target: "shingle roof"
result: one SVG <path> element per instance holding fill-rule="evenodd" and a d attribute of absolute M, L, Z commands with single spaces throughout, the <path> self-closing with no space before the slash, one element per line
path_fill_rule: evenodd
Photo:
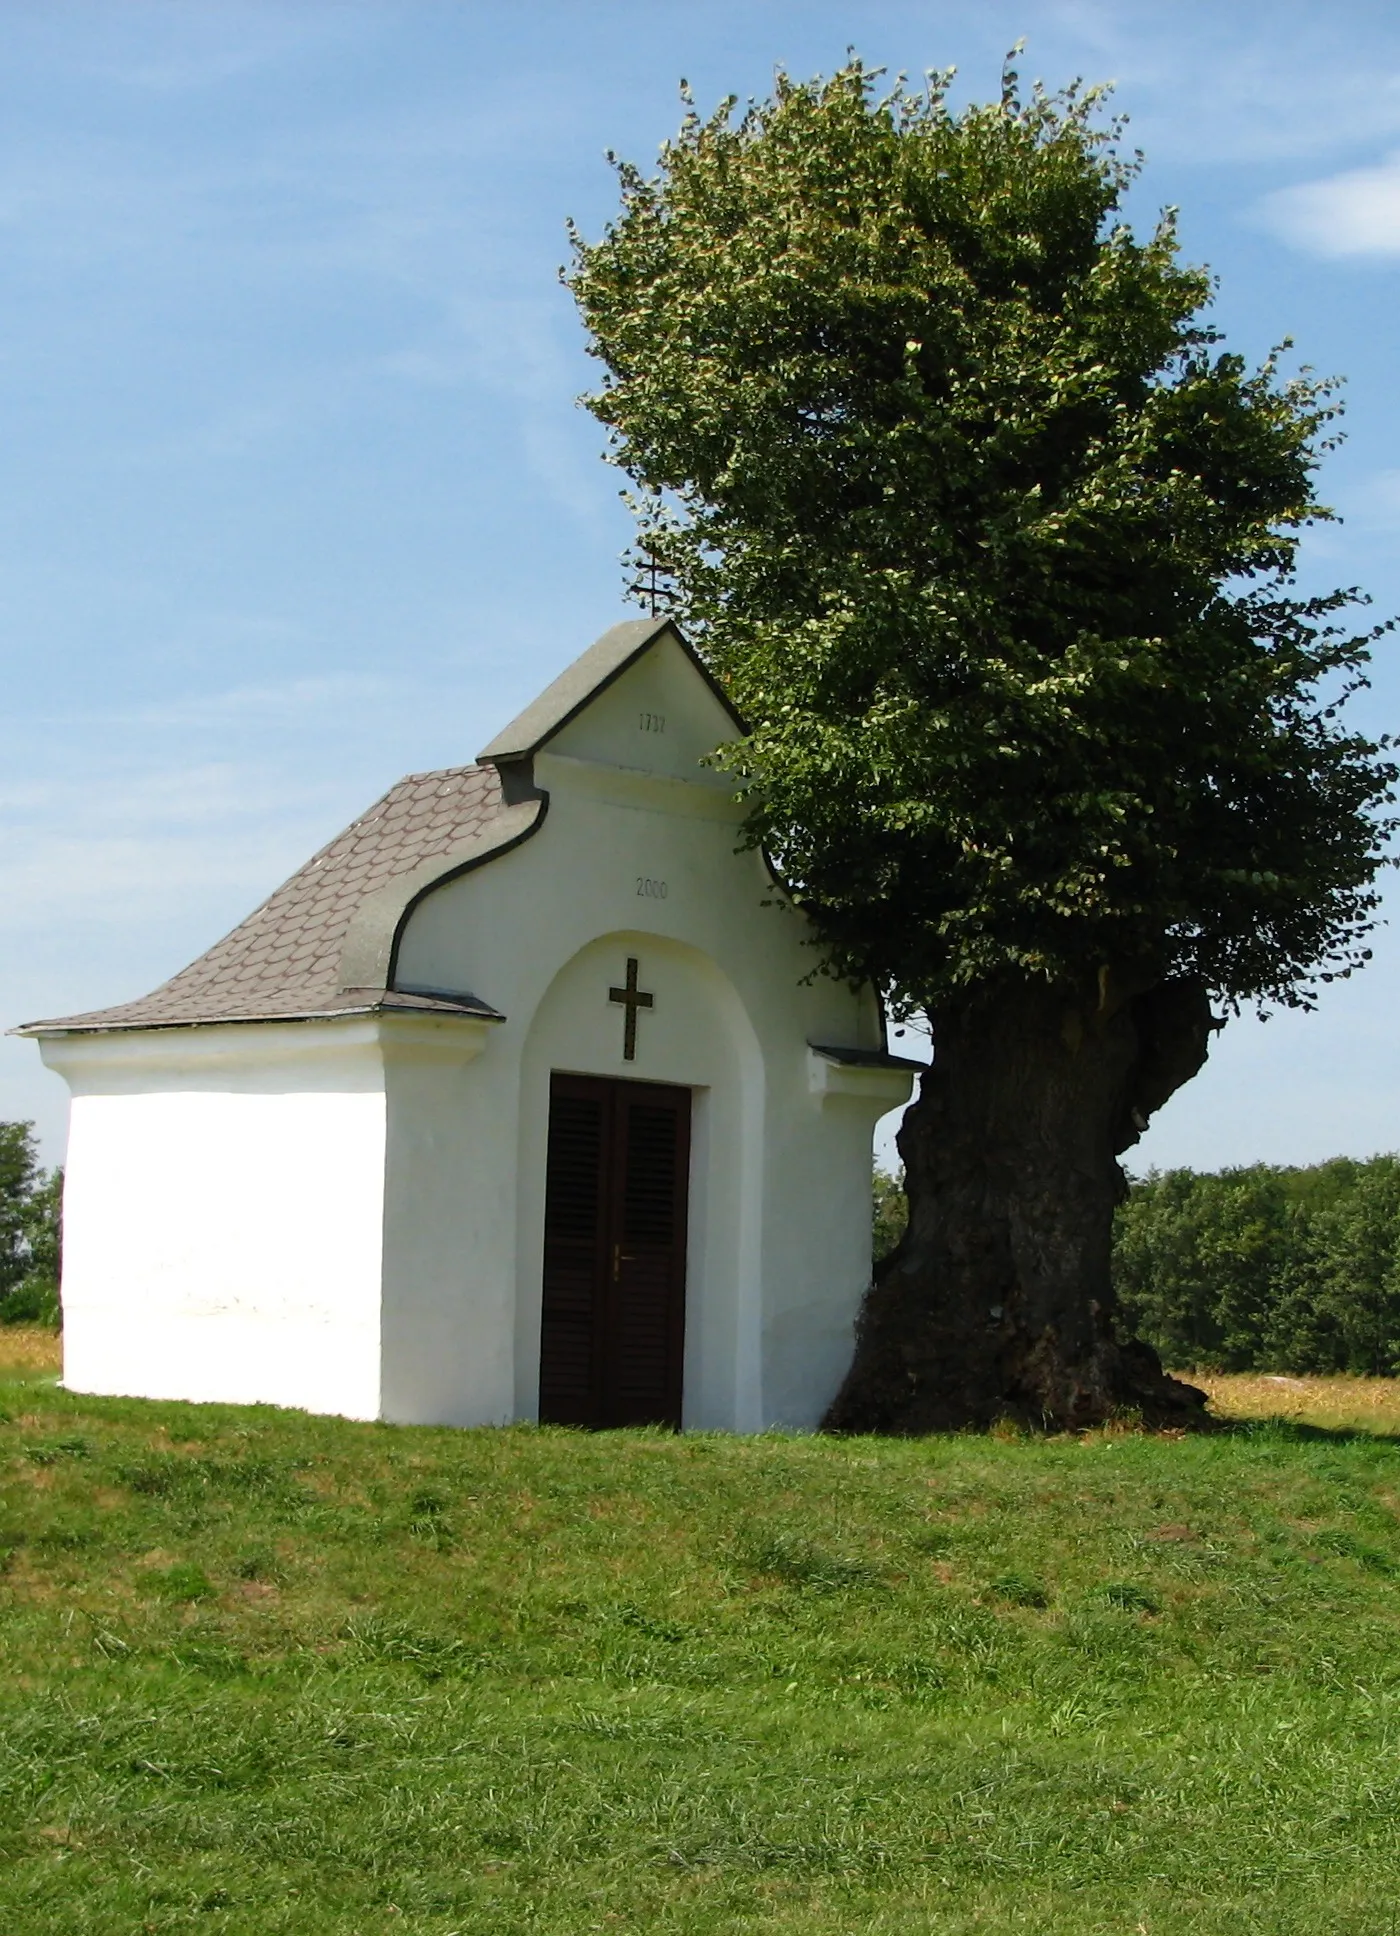
<path fill-rule="evenodd" d="M 408 776 L 309 861 L 233 931 L 152 994 L 112 1008 L 25 1025 L 22 1033 L 176 1026 L 218 1022 L 293 1019 L 385 1009 L 491 1015 L 497 1012 L 471 995 L 441 995 L 342 985 L 342 963 L 351 922 L 369 898 L 439 857 L 447 858 L 474 841 L 485 853 L 498 851 L 498 843 L 487 838 L 494 822 L 510 823 L 514 839 L 538 821 L 504 805 L 499 775 L 493 767 L 476 765 Z"/>

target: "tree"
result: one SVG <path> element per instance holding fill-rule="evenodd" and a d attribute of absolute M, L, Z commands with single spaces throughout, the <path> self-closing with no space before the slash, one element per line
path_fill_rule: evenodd
<path fill-rule="evenodd" d="M 872 1169 L 872 1252 L 877 1266 L 893 1252 L 903 1237 L 907 1222 L 907 1203 L 902 1176 L 892 1175 L 877 1164 Z"/>
<path fill-rule="evenodd" d="M 41 1168 L 31 1122 L 0 1122 L 0 1323 L 27 1321 L 57 1322 L 62 1174 L 58 1169 L 46 1176 Z"/>
<path fill-rule="evenodd" d="M 29 1269 L 28 1208 L 41 1175 L 30 1122 L 0 1122 L 0 1301 L 8 1297 L 23 1281 Z"/>
<path fill-rule="evenodd" d="M 1363 1163 L 1341 1157 L 1303 1170 L 1257 1165 L 1204 1176 L 1183 1168 L 1136 1181 L 1117 1217 L 1113 1274 L 1121 1308 L 1172 1364 L 1304 1372 L 1355 1372 L 1394 1377 L 1400 1369 L 1400 1157 L 1380 1154 Z"/>
<path fill-rule="evenodd" d="M 1271 1354 L 1290 1370 L 1309 1360 L 1307 1367 L 1393 1377 L 1400 1364 L 1400 1164 L 1394 1156 L 1376 1156 L 1366 1164 L 1350 1165 L 1349 1188 L 1314 1208 L 1305 1226 L 1308 1242 L 1276 1315 Z"/>
<path fill-rule="evenodd" d="M 1204 1176 L 1185 1169 L 1152 1175 L 1133 1186 L 1117 1217 L 1113 1281 L 1121 1312 L 1172 1364 L 1206 1366 L 1231 1371 L 1258 1368 L 1265 1359 L 1265 1337 L 1274 1329 L 1282 1282 L 1299 1260 L 1306 1230 L 1286 1172 L 1263 1164 Z"/>
<path fill-rule="evenodd" d="M 1225 353 L 1203 318 L 1211 280 L 1180 261 L 1170 213 L 1141 241 L 1117 216 L 1134 171 L 1094 90 L 1024 96 L 1009 69 L 1000 102 L 951 111 L 944 77 L 879 98 L 876 73 L 854 60 L 830 79 L 800 84 L 780 73 L 771 100 L 686 118 L 653 177 L 620 162 L 621 212 L 594 244 L 575 233 L 571 285 L 605 375 L 589 403 L 634 485 L 642 542 L 671 575 L 681 618 L 752 728 L 724 757 L 751 803 L 747 826 L 814 925 L 826 973 L 875 981 L 896 1015 L 925 1014 L 936 1056 L 901 1130 L 910 1226 L 872 1284 L 833 1428 L 920 1431 L 1014 1416 L 1078 1426 L 1130 1405 L 1152 1418 L 1190 1417 L 1202 1401 L 1115 1329 L 1110 1278 L 1111 1218 L 1124 1186 L 1116 1159 L 1206 1057 L 1215 1003 L 1312 1004 L 1317 984 L 1364 961 L 1395 767 L 1337 715 L 1377 632 L 1352 637 L 1341 620 L 1353 594 L 1299 598 L 1293 574 L 1301 527 L 1322 516 L 1313 478 L 1335 408 L 1328 385 Z"/>

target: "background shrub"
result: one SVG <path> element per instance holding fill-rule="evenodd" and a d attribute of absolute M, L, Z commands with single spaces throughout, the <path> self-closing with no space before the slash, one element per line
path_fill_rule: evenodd
<path fill-rule="evenodd" d="M 1152 1342 L 1168 1362 L 1216 1369 L 1395 1375 L 1400 1372 L 1400 1157 L 1383 1154 L 1364 1161 L 1340 1158 L 1304 1169 L 1257 1165 L 1205 1175 L 1186 1169 L 1151 1174 L 1134 1183 L 1117 1219 L 1114 1276 L 1126 1329 Z"/>
<path fill-rule="evenodd" d="M 907 1210 L 902 1171 L 893 1175 L 876 1164 L 873 1174 L 873 1257 L 876 1264 L 894 1250 L 903 1234 L 907 1221 Z"/>
<path fill-rule="evenodd" d="M 45 1173 L 40 1166 L 31 1122 L 0 1122 L 0 1323 L 36 1322 L 57 1325 L 60 1320 L 59 1300 L 62 1170 Z"/>

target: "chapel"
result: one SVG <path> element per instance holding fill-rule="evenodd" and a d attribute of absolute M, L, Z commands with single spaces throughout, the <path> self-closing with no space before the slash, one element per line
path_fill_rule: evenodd
<path fill-rule="evenodd" d="M 25 1025 L 73 1095 L 64 1210 L 65 1384 L 80 1392 L 284 1405 L 366 1419 L 470 1425 L 528 1420 L 597 1427 L 648 1424 L 743 1431 L 816 1426 L 846 1370 L 870 1265 L 870 1152 L 876 1118 L 908 1097 L 917 1064 L 889 1054 L 876 994 L 818 974 L 805 920 L 740 833 L 744 807 L 706 756 L 743 730 L 725 696 L 672 621 L 651 617 L 614 626 L 466 766 L 404 778 L 221 941 L 149 996 L 113 1008 Z"/>

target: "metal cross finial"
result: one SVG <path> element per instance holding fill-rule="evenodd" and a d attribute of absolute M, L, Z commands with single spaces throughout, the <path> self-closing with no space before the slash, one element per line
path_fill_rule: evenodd
<path fill-rule="evenodd" d="M 644 560 L 638 578 L 627 587 L 627 593 L 647 605 L 650 615 L 655 618 L 678 601 L 676 592 L 660 581 L 672 574 L 658 559 L 655 549 L 644 540 L 639 540 L 635 549 Z"/>
<path fill-rule="evenodd" d="M 629 957 L 626 962 L 625 986 L 621 988 L 614 986 L 609 989 L 609 1001 L 625 1006 L 624 1047 L 624 1060 L 636 1060 L 636 1029 L 637 1013 L 640 1008 L 651 1008 L 655 1005 L 653 993 L 638 991 L 638 959 Z"/>

